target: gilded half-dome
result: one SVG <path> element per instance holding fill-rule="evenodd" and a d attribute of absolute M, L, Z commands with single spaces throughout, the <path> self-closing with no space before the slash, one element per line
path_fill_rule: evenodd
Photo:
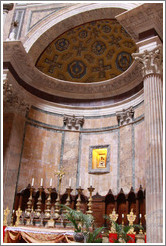
<path fill-rule="evenodd" d="M 136 47 L 135 43 L 121 25 L 114 19 L 108 19 L 106 20 L 99 20 L 87 23 L 69 30 L 62 34 L 53 41 L 49 45 L 43 52 L 38 59 L 36 63 L 37 68 L 44 73 L 55 78 L 66 81 L 86 83 L 97 82 L 107 80 L 116 77 L 128 69 L 132 62 L 132 58 L 131 54 L 136 51 Z"/>

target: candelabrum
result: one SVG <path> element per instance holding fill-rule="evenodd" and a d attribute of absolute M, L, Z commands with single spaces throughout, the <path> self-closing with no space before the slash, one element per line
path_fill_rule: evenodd
<path fill-rule="evenodd" d="M 70 185 L 67 189 L 66 187 L 67 194 L 68 194 L 65 205 L 68 206 L 70 206 L 70 195 L 73 190 L 73 188 L 72 190 Z"/>
<path fill-rule="evenodd" d="M 32 185 L 30 188 L 30 194 L 29 199 L 27 204 L 28 208 L 26 210 L 26 216 L 29 217 L 30 217 L 31 212 L 32 208 L 32 196 L 34 189 L 34 188 Z"/>
<path fill-rule="evenodd" d="M 88 190 L 90 194 L 89 200 L 88 203 L 88 209 L 87 214 L 88 214 L 92 215 L 93 211 L 92 213 L 92 192 L 96 189 L 92 187 L 92 184 L 88 189 Z"/>
<path fill-rule="evenodd" d="M 37 208 L 35 212 L 36 212 L 36 216 L 39 217 L 41 213 L 42 198 L 42 196 L 43 186 L 41 186 L 38 188 L 39 192 L 39 196 L 38 201 L 36 205 L 37 205 Z"/>
<path fill-rule="evenodd" d="M 80 185 L 76 190 L 77 190 L 78 194 L 78 196 L 76 206 L 76 210 L 79 211 L 80 211 L 81 199 L 81 194 L 83 190 Z"/>
<path fill-rule="evenodd" d="M 57 219 L 59 218 L 60 214 L 60 195 L 58 191 L 58 194 L 55 205 L 55 211 L 54 218 Z"/>
<path fill-rule="evenodd" d="M 49 194 L 47 199 L 46 202 L 45 216 L 46 218 L 50 218 L 51 214 L 51 208 L 50 210 L 51 206 L 51 199 L 52 187 L 49 187 L 48 190 Z"/>

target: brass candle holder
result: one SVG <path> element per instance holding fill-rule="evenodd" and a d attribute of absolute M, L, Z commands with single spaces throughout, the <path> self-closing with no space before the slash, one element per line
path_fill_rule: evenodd
<path fill-rule="evenodd" d="M 55 211 L 54 218 L 57 219 L 59 218 L 60 214 L 60 195 L 58 191 L 58 194 L 55 205 Z"/>
<path fill-rule="evenodd" d="M 41 213 L 42 198 L 42 191 L 44 190 L 43 187 L 44 186 L 40 186 L 38 189 L 39 191 L 39 196 L 38 201 L 36 205 L 37 205 L 37 208 L 35 212 L 36 212 L 36 216 L 39 217 Z"/>
<path fill-rule="evenodd" d="M 92 187 L 92 184 L 88 189 L 88 190 L 90 194 L 89 200 L 87 206 L 88 204 L 88 211 L 85 213 L 92 215 L 93 211 L 92 213 L 92 192 L 96 189 Z"/>
<path fill-rule="evenodd" d="M 34 188 L 32 185 L 30 188 L 30 194 L 27 204 L 28 208 L 26 210 L 26 216 L 29 217 L 30 217 L 31 212 L 32 208 L 32 196 L 34 189 Z"/>
<path fill-rule="evenodd" d="M 80 211 L 81 199 L 81 194 L 83 190 L 80 185 L 76 190 L 77 190 L 78 194 L 78 196 L 76 206 L 76 210 L 79 211 Z"/>
<path fill-rule="evenodd" d="M 65 205 L 68 206 L 70 206 L 70 195 L 73 190 L 73 189 L 70 188 L 72 187 L 68 187 L 67 189 L 66 187 L 67 194 L 68 194 Z"/>
<path fill-rule="evenodd" d="M 50 210 L 51 206 L 51 199 L 52 187 L 49 187 L 48 190 L 49 194 L 47 199 L 46 202 L 45 216 L 46 218 L 50 218 L 51 214 L 51 208 Z"/>

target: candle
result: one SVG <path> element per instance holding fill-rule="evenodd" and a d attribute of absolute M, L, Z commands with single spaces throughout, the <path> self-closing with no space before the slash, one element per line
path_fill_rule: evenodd
<path fill-rule="evenodd" d="M 81 187 L 81 179 L 80 177 L 79 183 L 79 187 Z"/>
<path fill-rule="evenodd" d="M 141 219 L 142 215 L 142 214 L 140 214 L 139 216 Z"/>
<path fill-rule="evenodd" d="M 124 214 L 122 214 L 122 218 L 124 218 Z"/>
<path fill-rule="evenodd" d="M 32 187 L 34 184 L 34 178 L 32 178 Z"/>
<path fill-rule="evenodd" d="M 41 185 L 39 186 L 43 186 L 43 178 L 41 178 Z"/>
<path fill-rule="evenodd" d="M 50 180 L 50 187 L 52 187 L 52 177 Z"/>
<path fill-rule="evenodd" d="M 92 177 L 90 177 L 90 186 L 92 186 Z"/>
<path fill-rule="evenodd" d="M 69 187 L 71 187 L 71 177 L 69 180 Z"/>

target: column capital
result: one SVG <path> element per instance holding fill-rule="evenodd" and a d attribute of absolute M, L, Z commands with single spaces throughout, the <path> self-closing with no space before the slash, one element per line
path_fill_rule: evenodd
<path fill-rule="evenodd" d="M 163 71 L 163 49 L 161 43 L 154 48 L 155 49 L 149 50 L 144 50 L 144 52 L 140 53 L 133 53 L 132 56 L 134 59 L 140 63 L 141 63 L 142 67 L 142 71 L 143 77 L 150 74 L 158 74 L 162 75 Z"/>

